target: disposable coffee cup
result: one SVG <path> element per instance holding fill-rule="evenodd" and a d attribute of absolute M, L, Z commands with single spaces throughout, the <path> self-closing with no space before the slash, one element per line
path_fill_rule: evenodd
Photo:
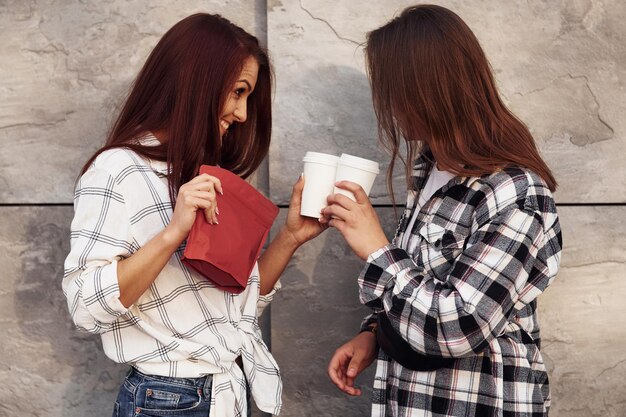
<path fill-rule="evenodd" d="M 305 182 L 302 197 L 300 215 L 309 217 L 320 218 L 322 209 L 327 206 L 327 196 L 333 193 L 339 156 L 315 152 L 307 152 L 303 158 L 304 166 L 303 170 Z"/>
<path fill-rule="evenodd" d="M 347 180 L 359 184 L 368 196 L 370 192 L 376 177 L 380 172 L 378 162 L 343 153 L 340 157 L 336 173 L 336 182 Z M 335 187 L 334 192 L 346 195 L 354 201 L 356 200 L 352 192 Z"/>

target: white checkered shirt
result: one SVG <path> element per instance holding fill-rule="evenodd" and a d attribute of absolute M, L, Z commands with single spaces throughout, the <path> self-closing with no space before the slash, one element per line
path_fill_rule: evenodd
<path fill-rule="evenodd" d="M 240 355 L 253 397 L 261 410 L 276 414 L 280 411 L 282 388 L 278 366 L 262 340 L 257 320 L 258 314 L 272 299 L 276 289 L 266 296 L 260 298 L 258 267 L 254 268 L 246 289 L 236 295 L 216 289 L 214 285 L 181 263 L 182 247 L 175 252 L 148 290 L 128 310 L 120 303 L 117 275 L 117 262 L 132 255 L 165 227 L 173 214 L 168 188 L 166 163 L 146 160 L 128 149 L 116 149 L 103 152 L 77 183 L 74 203 L 75 215 L 71 225 L 71 250 L 65 262 L 63 285 L 72 318 L 79 329 L 101 335 L 105 354 L 115 362 L 130 364 L 143 373 L 173 377 L 196 377 L 213 374 L 211 417 L 246 416 L 246 384 L 242 370 L 233 362 Z M 157 143 L 152 135 L 145 143 Z"/>

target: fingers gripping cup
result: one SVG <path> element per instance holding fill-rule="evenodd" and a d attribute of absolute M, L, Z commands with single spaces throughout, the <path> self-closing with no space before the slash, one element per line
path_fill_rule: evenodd
<path fill-rule="evenodd" d="M 375 179 L 379 172 L 379 165 L 377 162 L 343 153 L 340 157 L 336 173 L 336 182 L 347 180 L 359 184 L 364 190 L 367 195 L 369 195 Z M 333 192 L 343 194 L 356 201 L 354 195 L 349 191 L 335 187 Z"/>
<path fill-rule="evenodd" d="M 303 169 L 304 173 L 305 183 L 302 197 L 300 214 L 304 216 L 319 218 L 321 215 L 321 210 L 327 206 L 327 196 L 333 193 L 337 167 L 339 157 L 327 154 L 315 152 L 307 152 L 303 159 L 304 165 Z"/>

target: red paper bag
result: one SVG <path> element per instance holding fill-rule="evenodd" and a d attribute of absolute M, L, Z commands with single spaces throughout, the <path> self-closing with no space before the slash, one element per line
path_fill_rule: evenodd
<path fill-rule="evenodd" d="M 220 179 L 224 195 L 217 194 L 217 206 L 219 207 L 218 224 L 208 224 L 202 211 L 198 211 L 196 218 L 188 237 L 182 260 L 187 265 L 215 284 L 220 289 L 233 293 L 240 293 L 245 289 L 249 277 L 279 210 L 275 205 L 244 180 L 227 170 L 212 166 L 201 165 L 200 174 L 206 173 Z"/>

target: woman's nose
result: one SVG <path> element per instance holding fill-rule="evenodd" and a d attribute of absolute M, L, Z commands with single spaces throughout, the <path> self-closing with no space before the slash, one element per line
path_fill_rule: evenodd
<path fill-rule="evenodd" d="M 247 100 L 240 100 L 240 101 L 235 109 L 234 113 L 233 113 L 239 123 L 242 123 L 246 121 L 247 117 Z"/>

